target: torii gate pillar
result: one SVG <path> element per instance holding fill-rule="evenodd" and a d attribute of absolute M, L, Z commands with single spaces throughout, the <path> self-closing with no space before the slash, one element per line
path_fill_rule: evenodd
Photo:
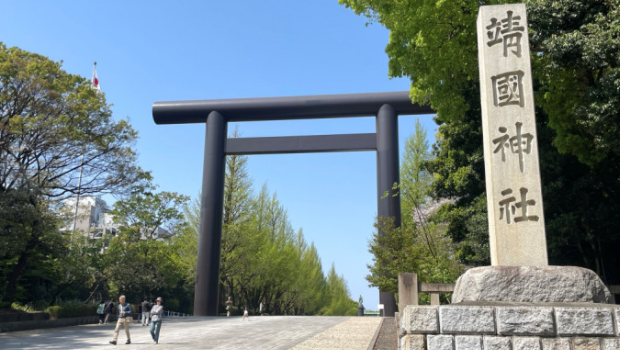
<path fill-rule="evenodd" d="M 218 295 L 221 249 L 224 191 L 225 167 L 225 150 L 227 134 L 227 123 L 223 115 L 216 111 L 212 111 L 207 117 L 204 155 L 203 178 L 201 197 L 201 206 L 198 245 L 198 258 L 197 262 L 194 303 L 194 315 L 199 316 L 215 316 L 218 312 Z"/>
<path fill-rule="evenodd" d="M 394 219 L 394 226 L 399 227 L 401 223 L 401 209 L 400 196 L 395 195 L 399 189 L 393 189 L 394 184 L 400 184 L 399 175 L 398 120 L 398 116 L 395 110 L 392 106 L 386 104 L 379 109 L 376 120 L 377 148 L 377 190 L 378 216 L 386 218 L 390 217 Z M 396 304 L 394 294 L 391 292 L 380 291 L 380 304 L 384 304 L 384 316 L 393 317 L 396 311 Z"/>

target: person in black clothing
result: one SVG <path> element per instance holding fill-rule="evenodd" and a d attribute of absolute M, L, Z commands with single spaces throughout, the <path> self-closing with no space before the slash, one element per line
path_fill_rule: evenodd
<path fill-rule="evenodd" d="M 141 303 L 142 319 L 142 326 L 146 326 L 150 325 L 150 312 L 152 305 L 149 301 L 146 300 L 146 297 L 145 300 Z"/>
<path fill-rule="evenodd" d="M 108 320 L 111 313 L 112 315 L 112 313 L 114 309 L 114 304 L 111 299 L 106 303 L 105 310 L 104 308 L 105 315 L 104 324 L 108 324 Z"/>

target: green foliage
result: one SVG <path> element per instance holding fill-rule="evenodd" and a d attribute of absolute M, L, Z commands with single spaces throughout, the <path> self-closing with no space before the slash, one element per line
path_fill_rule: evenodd
<path fill-rule="evenodd" d="M 405 225 L 396 228 L 392 219 L 379 218 L 375 225 L 376 230 L 369 244 L 369 250 L 373 256 L 373 264 L 368 266 L 370 274 L 366 276 L 370 286 L 378 287 L 382 291 L 398 294 L 398 274 L 412 272 L 417 273 L 419 283 L 454 283 L 464 268 L 454 258 L 457 248 L 445 234 L 442 225 L 438 225 L 428 222 L 429 227 L 427 233 L 422 229 L 421 224 Z"/>
<path fill-rule="evenodd" d="M 357 308 L 358 306 L 350 297 L 346 282 L 342 276 L 337 275 L 334 264 L 333 263 L 327 278 L 327 302 L 325 307 L 321 309 L 321 314 L 328 316 L 353 316 L 357 315 Z"/>
<path fill-rule="evenodd" d="M 369 250 L 373 255 L 373 264 L 368 266 L 370 274 L 366 278 L 371 286 L 377 286 L 379 290 L 398 294 L 398 274 L 412 272 L 417 273 L 419 283 L 453 283 L 462 269 L 455 258 L 457 254 L 457 246 L 445 235 L 446 218 L 435 214 L 441 203 L 430 200 L 428 196 L 432 178 L 426 167 L 432 160 L 426 138 L 426 131 L 417 120 L 415 131 L 406 141 L 401 169 L 399 191 L 403 216 L 401 227 L 395 227 L 393 218 L 378 218 L 375 226 L 376 230 L 369 244 Z"/>
<path fill-rule="evenodd" d="M 1 249 L 0 262 L 0 300 L 7 302 L 19 301 L 26 302 L 37 299 L 29 297 L 33 296 L 50 301 L 51 297 L 47 292 L 46 286 L 55 282 L 55 275 L 54 271 L 57 267 L 57 259 L 61 259 L 65 254 L 68 241 L 68 236 L 59 233 L 56 228 L 58 221 L 55 216 L 51 214 L 46 206 L 40 203 L 38 198 L 22 191 L 13 190 L 5 192 L 0 191 L 0 243 Z"/>
<path fill-rule="evenodd" d="M 40 304 L 42 303 L 37 303 L 23 304 L 19 302 L 12 302 L 9 309 L 21 311 L 29 313 L 38 312 L 44 311 L 47 308 L 44 306 Z"/>
<path fill-rule="evenodd" d="M 50 306 L 43 306 L 40 300 L 38 303 L 30 304 L 22 304 L 18 302 L 13 302 L 11 305 L 11 309 L 29 313 L 39 313 L 43 311 L 49 315 L 51 319 L 92 316 L 96 314 L 97 304 L 83 304 L 85 303 L 75 301 L 71 302 L 64 302 L 58 305 Z"/>
<path fill-rule="evenodd" d="M 285 209 L 278 199 L 276 194 L 270 194 L 265 185 L 257 195 L 251 192 L 252 183 L 247 170 L 247 156 L 227 156 L 227 162 L 224 191 L 224 206 L 221 261 L 220 270 L 220 311 L 225 309 L 224 301 L 230 296 L 233 300 L 232 313 L 247 306 L 250 313 L 257 314 L 261 301 L 269 314 L 294 314 L 301 315 L 327 313 L 332 314 L 349 314 L 348 305 L 353 302 L 349 299 L 344 280 L 330 289 L 322 270 L 322 265 L 314 244 L 306 242 L 302 231 L 295 232 L 290 223 Z M 194 249 L 187 249 L 195 246 L 199 224 L 200 202 L 196 200 L 184 208 L 190 224 L 189 228 L 176 237 L 173 245 L 182 266 L 194 268 L 197 260 Z M 185 276 L 186 281 L 193 283 L 194 273 Z M 328 295 L 339 295 L 333 299 Z"/>
<path fill-rule="evenodd" d="M 177 266 L 185 285 L 188 290 L 193 290 L 196 276 L 197 255 L 198 247 L 198 229 L 200 222 L 200 195 L 190 202 L 186 202 L 183 206 L 183 211 L 187 224 L 179 228 L 176 235 L 171 238 L 171 247 L 174 252 L 171 257 Z"/>
<path fill-rule="evenodd" d="M 54 319 L 76 317 L 81 317 L 92 316 L 96 314 L 97 304 L 86 305 L 81 303 L 68 303 L 61 305 L 57 305 L 48 307 L 45 311 L 50 315 L 50 319 Z"/>
<path fill-rule="evenodd" d="M 421 125 L 417 118 L 414 133 L 407 138 L 405 142 L 405 151 L 401 164 L 399 194 L 401 198 L 401 202 L 402 220 L 405 225 L 412 224 L 416 216 L 422 209 L 422 204 L 427 203 L 428 192 L 432 182 L 432 175 L 423 166 L 430 160 L 429 147 L 428 143 L 426 139 L 427 134 L 425 129 Z"/>
<path fill-rule="evenodd" d="M 15 47 L 8 48 L 0 42 L 0 107 L 0 163 L 4 165 L 0 169 L 0 191 L 21 190 L 34 190 L 49 198 L 64 198 L 77 193 L 79 171 L 82 166 L 82 183 L 79 190 L 82 195 L 86 194 L 117 191 L 130 185 L 135 181 L 139 170 L 135 165 L 135 154 L 130 147 L 137 135 L 126 120 L 114 121 L 109 107 L 106 103 L 104 95 L 94 91 L 86 78 L 70 74 L 61 69 L 61 62 L 54 62 L 40 55 L 28 52 Z"/>
<path fill-rule="evenodd" d="M 602 162 L 614 163 L 620 155 L 619 121 L 620 109 L 620 60 L 617 55 L 620 50 L 620 4 L 616 1 L 595 0 L 591 1 L 562 1 L 540 0 L 530 2 L 528 7 L 529 19 L 532 29 L 532 46 L 542 55 L 534 55 L 534 72 L 540 83 L 536 101 L 549 117 L 549 125 L 556 133 L 553 143 L 560 152 L 575 155 L 582 163 L 592 166 Z"/>
<path fill-rule="evenodd" d="M 114 290 L 125 294 L 135 302 L 144 298 L 165 295 L 170 292 L 170 287 L 178 284 L 185 277 L 179 270 L 176 257 L 177 250 L 171 245 L 172 239 L 179 232 L 183 232 L 185 225 L 184 217 L 180 209 L 189 199 L 185 196 L 170 192 L 151 192 L 155 188 L 148 184 L 134 192 L 128 198 L 117 201 L 112 212 L 116 222 L 121 223 L 119 235 L 110 239 L 109 246 L 104 255 L 107 261 L 105 273 Z"/>
<path fill-rule="evenodd" d="M 620 261 L 616 253 L 619 247 L 620 235 L 615 227 L 619 226 L 620 184 L 619 133 L 620 97 L 618 93 L 620 77 L 620 2 L 601 0 L 527 0 L 535 98 L 537 105 L 537 125 L 546 226 L 550 263 L 579 265 L 594 269 L 605 281 L 618 283 Z M 433 151 L 434 158 L 424 167 L 435 176 L 430 193 L 435 199 L 448 198 L 452 200 L 440 210 L 438 220 L 448 223 L 447 234 L 462 245 L 456 257 L 470 265 L 488 264 L 486 210 L 475 24 L 479 6 L 517 1 L 438 1 L 339 0 L 346 6 L 389 29 L 390 41 L 386 49 L 389 58 L 390 76 L 407 76 L 411 78 L 411 96 L 413 101 L 422 104 L 429 103 L 437 112 L 436 122 L 439 126 Z"/>
<path fill-rule="evenodd" d="M 70 234 L 59 229 L 65 224 L 57 214 L 60 200 L 79 193 L 83 195 L 124 191 L 143 174 L 135 164 L 136 156 L 131 147 L 137 134 L 126 121 L 114 121 L 104 95 L 92 90 L 86 78 L 70 74 L 61 69 L 61 62 L 54 62 L 43 56 L 0 43 L 0 274 L 0 304 L 16 301 L 44 300 L 48 305 L 88 290 L 90 281 L 89 268 L 81 268 L 88 260 L 88 248 L 81 242 L 72 242 Z M 82 184 L 78 187 L 78 178 L 82 172 Z"/>

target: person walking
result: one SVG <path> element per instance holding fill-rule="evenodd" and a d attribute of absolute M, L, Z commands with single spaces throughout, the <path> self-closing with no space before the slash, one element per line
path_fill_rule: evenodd
<path fill-rule="evenodd" d="M 145 300 L 141 303 L 142 313 L 142 326 L 146 326 L 150 325 L 150 312 L 152 306 L 153 306 L 145 297 Z"/>
<path fill-rule="evenodd" d="M 99 324 L 103 324 L 104 323 L 105 313 L 105 307 L 106 305 L 104 300 L 101 300 L 101 301 L 96 311 L 99 317 Z"/>
<path fill-rule="evenodd" d="M 230 296 L 228 296 L 228 300 L 224 303 L 226 304 L 227 317 L 230 317 L 231 312 L 233 303 Z"/>
<path fill-rule="evenodd" d="M 244 308 L 244 312 L 242 317 L 242 321 L 246 319 L 249 321 L 249 315 L 248 311 L 247 306 Z"/>
<path fill-rule="evenodd" d="M 163 302 L 161 297 L 156 298 L 156 305 L 152 306 L 150 313 L 151 316 L 150 331 L 154 344 L 158 344 L 158 342 L 161 326 L 163 314 L 163 307 L 162 302 Z"/>
<path fill-rule="evenodd" d="M 108 320 L 111 313 L 112 315 L 112 313 L 114 309 L 114 304 L 111 299 L 106 303 L 105 310 L 104 308 L 105 315 L 104 324 L 108 324 Z"/>
<path fill-rule="evenodd" d="M 124 295 L 119 296 L 118 313 L 118 319 L 117 324 L 114 331 L 113 340 L 110 341 L 110 344 L 117 345 L 118 334 L 122 326 L 124 326 L 125 331 L 127 338 L 126 345 L 131 343 L 130 337 L 129 324 L 133 321 L 131 305 L 128 303 L 126 303 L 126 299 Z"/>

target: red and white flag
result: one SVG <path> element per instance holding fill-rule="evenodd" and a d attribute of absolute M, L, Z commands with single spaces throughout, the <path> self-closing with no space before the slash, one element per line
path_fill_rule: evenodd
<path fill-rule="evenodd" d="M 101 89 L 97 75 L 96 68 L 96 62 L 94 62 L 93 73 L 91 84 L 92 84 L 92 88 L 98 91 L 99 92 L 101 92 Z"/>

